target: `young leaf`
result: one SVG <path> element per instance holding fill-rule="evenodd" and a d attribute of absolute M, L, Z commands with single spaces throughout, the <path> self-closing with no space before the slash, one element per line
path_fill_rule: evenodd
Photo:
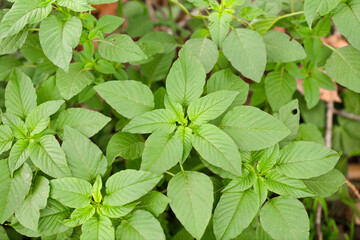
<path fill-rule="evenodd" d="M 296 99 L 292 101 L 291 101 L 287 104 L 283 106 L 280 108 L 278 113 L 273 115 L 276 117 L 289 129 L 291 130 L 291 133 L 285 138 L 280 142 L 280 146 L 283 146 L 291 142 L 296 138 L 299 128 L 300 115 L 299 104 L 297 99 Z"/>
<path fill-rule="evenodd" d="M 95 213 L 96 209 L 93 205 L 89 204 L 89 205 L 83 208 L 78 208 L 73 211 L 70 217 L 70 219 L 67 219 L 63 221 L 63 224 L 69 227 L 76 227 L 84 223 L 92 217 Z"/>
<path fill-rule="evenodd" d="M 179 126 L 177 132 L 176 130 L 175 134 L 180 140 L 182 144 L 182 147 L 183 151 L 181 163 L 184 163 L 185 161 L 188 157 L 193 146 L 192 145 L 192 140 L 191 142 L 192 136 L 192 131 L 191 129 L 187 127 Z"/>
<path fill-rule="evenodd" d="M 324 174 L 328 172 L 333 169 L 339 159 L 340 155 L 333 150 L 322 145 L 310 142 L 295 142 L 288 145 L 281 149 L 277 166 L 277 170 L 282 173 L 289 177 L 306 179 L 316 177 Z"/>
<path fill-rule="evenodd" d="M 92 10 L 94 10 L 94 7 L 93 9 L 86 0 L 57 0 L 57 4 L 60 6 L 62 6 L 77 12 L 84 12 Z"/>
<path fill-rule="evenodd" d="M 256 82 L 260 82 L 264 72 L 266 63 L 266 51 L 264 42 L 260 34 L 254 31 L 248 29 L 238 28 L 232 31 L 225 39 L 223 45 L 223 51 L 225 56 L 231 63 L 235 69 L 236 69 L 246 77 L 251 79 Z"/>
<path fill-rule="evenodd" d="M 235 144 L 229 136 L 218 128 L 213 125 L 209 124 L 205 124 L 195 131 L 192 139 L 192 143 L 195 149 L 197 150 L 201 157 L 211 164 L 215 166 L 223 169 L 237 176 L 241 176 L 241 157 Z"/>
<path fill-rule="evenodd" d="M 83 208 L 89 205 L 91 199 L 92 187 L 90 183 L 84 180 L 72 177 L 64 178 L 55 179 L 51 180 L 51 188 L 50 197 L 58 201 L 66 206 L 73 208 Z"/>
<path fill-rule="evenodd" d="M 0 47 L 1 45 L 0 51 L 0 55 L 9 54 L 11 54 L 15 52 L 20 48 L 22 47 L 27 37 L 28 33 L 28 31 L 20 31 L 20 32 L 14 35 L 6 37 L 2 39 L 0 39 Z"/>
<path fill-rule="evenodd" d="M 156 217 L 157 217 L 162 213 L 164 212 L 167 206 L 170 201 L 168 197 L 161 193 L 156 191 L 151 191 L 140 199 L 141 201 L 139 205 L 137 207 L 142 208 L 150 212 Z"/>
<path fill-rule="evenodd" d="M 308 216 L 304 207 L 300 201 L 295 199 L 291 199 L 282 197 L 276 197 L 267 202 L 260 212 L 260 221 L 265 232 L 269 234 L 274 240 L 291 239 L 305 240 L 309 238 L 310 225 Z"/>
<path fill-rule="evenodd" d="M 112 223 L 110 219 L 104 216 L 100 215 L 91 218 L 83 224 L 81 229 L 82 231 L 81 238 L 79 239 L 84 240 L 104 240 L 102 239 L 110 240 L 114 240 L 115 238 L 115 232 Z"/>
<path fill-rule="evenodd" d="M 229 193 L 237 193 L 245 191 L 254 185 L 255 181 L 256 181 L 257 177 L 254 171 L 250 171 L 245 168 L 243 171 L 242 176 L 235 178 L 222 190 L 222 192 Z"/>
<path fill-rule="evenodd" d="M 279 145 L 276 144 L 276 145 L 267 149 L 260 151 L 261 152 L 261 156 L 259 161 L 258 162 L 257 167 L 258 171 L 263 172 L 270 170 L 276 163 L 279 157 Z"/>
<path fill-rule="evenodd" d="M 30 158 L 35 165 L 42 171 L 50 176 L 57 178 L 70 176 L 71 174 L 70 170 L 66 161 L 65 154 L 55 137 L 51 135 L 45 135 L 34 141 L 30 143 L 29 150 Z"/>
<path fill-rule="evenodd" d="M 210 20 L 209 27 L 209 32 L 210 30 L 212 40 L 216 43 L 219 48 L 221 47 L 224 40 L 225 39 L 230 28 L 230 24 L 232 17 L 232 15 L 226 12 L 214 12 L 209 15 L 209 22 Z"/>
<path fill-rule="evenodd" d="M 252 190 L 249 190 L 244 192 L 230 193 L 224 193 L 221 197 L 219 203 L 218 203 L 214 213 L 213 224 L 214 232 L 217 239 L 232 239 L 239 235 L 244 229 L 248 227 L 256 215 L 259 209 L 258 195 Z"/>
<path fill-rule="evenodd" d="M 220 128 L 224 130 L 227 134 L 233 138 L 240 150 L 253 151 L 263 149 L 272 146 L 281 140 L 289 134 L 290 130 L 284 126 L 281 122 L 270 115 L 254 107 L 248 106 L 239 106 L 241 107 L 236 107 L 225 115 L 222 121 Z"/>
<path fill-rule="evenodd" d="M 306 58 L 306 53 L 303 47 L 295 39 L 291 40 L 287 34 L 277 31 L 269 31 L 263 35 L 263 39 L 266 47 L 267 57 L 268 61 L 273 62 L 291 62 L 301 60 Z"/>
<path fill-rule="evenodd" d="M 140 82 L 132 80 L 128 80 L 124 81 L 112 81 L 101 84 L 94 87 L 94 88 L 108 104 L 116 110 L 120 114 L 126 117 L 131 119 L 135 117 L 151 110 L 154 108 L 154 97 L 150 89 L 145 85 Z"/>
<path fill-rule="evenodd" d="M 147 58 L 146 54 L 141 50 L 139 46 L 137 46 L 129 36 L 124 34 L 113 34 L 108 37 L 100 42 L 98 51 L 101 56 L 105 59 L 111 61 L 122 63 L 137 61 L 143 60 Z"/>
<path fill-rule="evenodd" d="M 1 154 L 6 151 L 7 151 L 11 148 L 13 139 L 14 137 L 10 127 L 5 125 L 0 125 L 0 154 Z"/>
<path fill-rule="evenodd" d="M 111 206 L 105 202 L 103 202 L 103 203 L 100 210 L 100 214 L 104 215 L 110 218 L 118 218 L 123 217 L 130 213 L 139 203 L 138 202 L 132 203 L 122 206 Z"/>
<path fill-rule="evenodd" d="M 106 185 L 106 193 L 105 200 L 109 205 L 114 206 L 121 206 L 136 200 L 151 190 L 161 179 L 163 175 L 159 175 L 149 172 L 132 170 L 130 169 L 121 171 L 113 175 L 107 180 Z"/>
<path fill-rule="evenodd" d="M 306 0 L 304 4 L 304 14 L 308 24 L 311 29 L 312 26 L 312 22 L 318 12 L 321 16 L 322 16 L 329 13 L 332 10 L 338 5 L 341 0 Z"/>
<path fill-rule="evenodd" d="M 29 158 L 29 150 L 28 152 L 29 140 L 27 139 L 20 139 L 16 141 L 16 142 L 12 147 L 10 151 L 8 161 L 9 165 L 9 169 L 11 174 L 12 175 L 14 171 L 21 167 L 25 161 Z"/>
<path fill-rule="evenodd" d="M 2 113 L 0 110 L 1 119 L 3 123 L 4 124 L 9 127 L 11 128 L 13 136 L 16 138 L 23 139 L 27 138 L 28 131 L 24 122 L 17 116 L 10 113 Z"/>
<path fill-rule="evenodd" d="M 204 69 L 202 65 L 192 53 L 187 49 L 182 49 L 179 54 L 179 58 L 176 60 L 171 69 L 166 80 L 166 87 L 169 97 L 176 101 L 180 102 L 183 106 L 187 106 L 191 101 L 200 97 L 203 92 L 203 86 L 204 88 L 206 74 Z"/>
<path fill-rule="evenodd" d="M 15 215 L 18 220 L 23 226 L 37 232 L 38 226 L 40 215 L 40 210 L 46 207 L 50 189 L 49 182 L 45 177 L 41 176 L 37 176 L 33 182 L 29 193 L 18 209 L 15 211 Z"/>
<path fill-rule="evenodd" d="M 127 239 L 148 240 L 166 240 L 165 235 L 161 226 L 157 219 L 148 212 L 143 210 L 137 210 L 123 221 L 121 223 L 116 230 L 116 239 Z"/>
<path fill-rule="evenodd" d="M 58 69 L 56 76 L 56 85 L 61 95 L 65 100 L 69 100 L 74 96 L 80 93 L 82 90 L 93 82 L 94 82 L 94 76 L 88 71 L 84 69 L 82 63 L 72 63 L 65 71 L 62 69 Z"/>
<path fill-rule="evenodd" d="M 29 166 L 26 164 L 21 168 L 14 173 L 13 177 L 11 177 L 10 172 L 8 166 L 8 160 L 0 160 L 0 196 L 1 194 L 0 203 L 0 223 L 3 224 L 14 212 L 17 208 L 21 205 L 29 191 L 31 184 L 32 176 L 32 172 Z"/>
<path fill-rule="evenodd" d="M 224 90 L 211 93 L 199 99 L 193 100 L 189 105 L 187 112 L 188 116 L 192 123 L 199 125 L 203 124 L 210 120 L 214 119 L 218 117 L 225 112 L 232 103 L 238 94 L 239 93 L 235 91 L 230 91 Z"/>
<path fill-rule="evenodd" d="M 122 23 L 123 23 L 125 19 L 117 16 L 107 15 L 105 15 L 100 18 L 97 23 L 97 28 L 99 28 L 102 32 L 106 33 L 110 33 L 114 32 L 117 28 L 119 28 Z"/>
<path fill-rule="evenodd" d="M 169 181 L 167 191 L 168 189 L 168 196 L 170 200 L 170 206 L 176 216 L 188 232 L 194 237 L 200 240 L 204 233 L 211 217 L 213 201 L 213 185 L 209 177 L 202 173 L 191 171 L 187 171 L 179 173 Z"/>
<path fill-rule="evenodd" d="M 91 181 L 95 179 L 99 174 L 101 175 L 105 174 L 108 165 L 107 160 L 98 146 L 93 143 L 87 138 L 78 131 L 67 126 L 66 125 L 64 135 L 64 141 L 62 147 L 65 153 L 68 164 L 72 174 L 72 176 L 86 180 Z"/>
<path fill-rule="evenodd" d="M 7 112 L 15 115 L 23 119 L 37 106 L 37 98 L 33 84 L 30 78 L 26 74 L 16 68 L 11 75 L 7 86 L 5 92 L 5 104 Z"/>
<path fill-rule="evenodd" d="M 73 49 L 78 45 L 80 38 L 82 29 L 82 25 L 80 19 L 76 17 L 69 18 L 64 21 L 63 19 L 60 19 L 53 15 L 49 17 L 41 23 L 40 28 L 39 35 L 41 46 L 47 58 L 57 66 L 67 72 L 69 68 L 69 64 L 72 58 L 72 53 Z"/>

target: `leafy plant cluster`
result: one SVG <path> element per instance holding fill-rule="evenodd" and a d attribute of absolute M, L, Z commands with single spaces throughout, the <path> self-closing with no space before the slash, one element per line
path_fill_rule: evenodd
<path fill-rule="evenodd" d="M 152 31 L 154 25 L 145 5 L 136 1 L 129 2 L 122 8 L 128 23 L 119 30 L 125 19 L 117 16 L 105 16 L 98 19 L 91 15 L 92 5 L 117 2 L 113 0 L 12 0 L 13 4 L 0 11 L 0 62 L 1 97 L 0 154 L 0 221 L 0 237 L 6 239 L 13 230 L 24 236 L 45 239 L 139 239 L 149 240 L 172 239 L 309 239 L 310 222 L 301 198 L 326 198 L 335 193 L 346 182 L 343 174 L 335 168 L 341 154 L 325 146 L 319 129 L 324 127 L 322 118 L 311 118 L 321 107 L 319 88 L 335 91 L 336 83 L 350 89 L 344 91 L 345 108 L 356 113 L 352 100 L 359 100 L 360 84 L 360 0 L 304 0 L 249 1 L 241 0 L 190 0 L 184 5 L 176 0 L 169 2 L 168 17 L 157 16 L 158 26 L 167 26 L 171 33 Z M 334 132 L 334 146 L 348 155 L 359 149 L 357 142 L 345 149 L 345 140 L 350 138 L 341 118 Z M 348 47 L 336 48 L 320 41 L 332 31 L 331 20 L 350 43 Z M 187 28 L 178 27 L 173 17 L 183 10 L 192 18 Z M 304 97 L 294 94 L 297 88 L 296 79 L 303 79 Z M 274 25 L 286 28 L 288 34 L 273 30 Z M 306 124 L 300 124 L 300 115 Z M 187 9 L 201 9 L 194 12 Z"/>

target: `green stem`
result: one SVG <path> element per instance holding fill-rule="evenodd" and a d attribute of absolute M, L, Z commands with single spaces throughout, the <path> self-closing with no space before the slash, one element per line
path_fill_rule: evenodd
<path fill-rule="evenodd" d="M 164 172 L 169 175 L 174 177 L 176 175 L 168 171 Z"/>
<path fill-rule="evenodd" d="M 186 7 L 177 0 L 171 0 L 172 2 L 176 4 L 189 16 L 193 18 L 202 19 L 207 19 L 208 17 L 209 16 L 197 15 L 192 15 L 186 8 Z"/>
<path fill-rule="evenodd" d="M 248 22 L 239 18 L 235 16 L 232 16 L 233 20 L 239 21 L 240 23 L 250 28 L 251 29 L 253 29 L 252 25 Z"/>
<path fill-rule="evenodd" d="M 322 42 L 324 46 L 328 47 L 330 50 L 335 51 L 337 51 L 335 50 L 337 49 L 332 46 L 324 42 Z"/>
<path fill-rule="evenodd" d="M 122 0 L 118 0 L 118 16 L 121 17 L 122 17 L 123 8 L 122 1 Z"/>
<path fill-rule="evenodd" d="M 304 14 L 304 11 L 298 11 L 300 12 L 295 12 L 283 15 L 279 17 L 279 20 L 285 18 L 298 15 Z"/>
<path fill-rule="evenodd" d="M 183 167 L 180 161 L 179 160 L 179 164 L 182 172 L 185 174 L 185 172 Z"/>

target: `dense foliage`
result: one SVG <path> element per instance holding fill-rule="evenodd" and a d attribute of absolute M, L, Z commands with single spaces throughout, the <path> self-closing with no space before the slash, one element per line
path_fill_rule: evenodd
<path fill-rule="evenodd" d="M 0 12 L 0 105 L 1 109 L 0 146 L 0 238 L 40 237 L 44 239 L 122 239 L 126 240 L 197 239 L 211 240 L 244 239 L 308 239 L 314 236 L 306 209 L 300 198 L 325 198 L 334 194 L 346 182 L 343 173 L 335 168 L 342 154 L 325 146 L 322 135 L 324 128 L 324 104 L 320 99 L 320 89 L 335 90 L 338 84 L 342 85 L 345 107 L 349 112 L 360 113 L 360 24 L 360 0 L 280 0 L 268 1 L 222 0 L 192 0 L 182 3 L 174 0 L 151 18 L 145 3 L 134 1 L 119 6 L 120 17 L 107 15 L 97 19 L 90 12 L 96 4 L 111 3 L 117 0 L 11 0 Z M 359 154 L 360 140 L 358 122 L 339 117 L 334 130 L 333 147 L 347 155 Z M 341 48 L 336 48 L 322 41 L 333 30 L 331 20 L 351 45 Z M 190 16 L 185 29 L 174 21 L 183 11 Z M 297 92 L 297 80 L 302 79 L 303 96 Z M 274 26 L 285 28 L 287 33 L 273 30 Z"/>

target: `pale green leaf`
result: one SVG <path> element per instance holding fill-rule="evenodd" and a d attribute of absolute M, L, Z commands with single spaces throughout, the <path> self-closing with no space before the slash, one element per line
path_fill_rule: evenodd
<path fill-rule="evenodd" d="M 8 55 L 4 56 L 1 56 L 0 59 L 0 81 L 4 81 L 9 79 L 10 74 L 12 73 L 13 69 L 22 65 L 23 64 L 19 59 L 14 56 Z M 1 42 L 0 45 L 1 47 Z"/>
<path fill-rule="evenodd" d="M 230 28 L 230 24 L 232 17 L 232 15 L 226 12 L 218 13 L 220 12 L 214 12 L 209 15 L 209 22 L 210 20 L 209 27 L 209 32 L 210 30 L 212 40 L 216 43 L 219 48 L 221 47 L 224 40 L 225 39 Z"/>
<path fill-rule="evenodd" d="M 277 114 L 273 115 L 280 120 L 287 128 L 291 130 L 291 133 L 285 138 L 280 142 L 280 147 L 285 145 L 293 141 L 296 137 L 299 129 L 300 115 L 299 104 L 297 99 L 291 101 L 285 105 L 280 108 Z"/>
<path fill-rule="evenodd" d="M 0 154 L 1 154 L 6 151 L 7 151 L 11 148 L 13 139 L 14 137 L 10 127 L 5 125 L 1 125 L 0 128 Z"/>
<path fill-rule="evenodd" d="M 14 171 L 21 167 L 25 161 L 29 158 L 29 150 L 28 152 L 29 140 L 27 139 L 20 139 L 16 141 L 16 142 L 12 147 L 10 151 L 8 160 L 9 164 L 9 168 L 11 175 L 12 175 Z"/>
<path fill-rule="evenodd" d="M 97 23 L 97 28 L 99 28 L 102 32 L 107 33 L 111 33 L 115 31 L 124 21 L 126 19 L 117 16 L 107 15 L 105 15 L 100 18 Z"/>
<path fill-rule="evenodd" d="M 303 81 L 302 85 L 303 87 L 304 93 L 304 97 L 306 101 L 307 108 L 310 109 L 317 105 L 320 99 L 320 92 L 319 87 L 317 83 L 316 79 L 315 79 L 311 77 L 306 77 Z"/>
<path fill-rule="evenodd" d="M 110 218 L 118 218 L 123 217 L 130 213 L 139 203 L 138 202 L 132 203 L 122 206 L 111 206 L 105 202 L 104 201 L 101 207 L 100 212 L 100 213 Z"/>
<path fill-rule="evenodd" d="M 154 56 L 152 61 L 146 63 L 141 65 L 141 70 L 146 77 L 151 81 L 153 82 L 165 79 L 168 73 L 172 63 L 175 56 L 175 52 L 171 50 L 171 52 L 164 54 L 159 54 Z"/>
<path fill-rule="evenodd" d="M 57 4 L 60 6 L 65 7 L 74 11 L 79 12 L 83 12 L 87 11 L 94 10 L 89 3 L 85 0 L 57 0 Z"/>
<path fill-rule="evenodd" d="M 141 201 L 138 206 L 138 208 L 141 208 L 146 210 L 150 212 L 156 217 L 157 217 L 162 213 L 164 212 L 170 201 L 168 197 L 161 193 L 156 191 L 151 191 L 140 199 Z"/>
<path fill-rule="evenodd" d="M 95 213 L 96 209 L 94 205 L 89 204 L 89 205 L 83 208 L 76 208 L 72 213 L 69 219 L 64 220 L 63 223 L 65 225 L 69 227 L 76 227 L 82 224 L 91 218 Z"/>
<path fill-rule="evenodd" d="M 29 32 L 24 30 L 25 31 L 20 31 L 20 32 L 14 35 L 6 37 L 2 39 L 0 39 L 0 55 L 9 54 L 11 54 L 15 52 L 20 48 L 22 47 L 26 39 Z"/>
<path fill-rule="evenodd" d="M 222 192 L 229 193 L 237 193 L 242 192 L 248 189 L 253 186 L 257 178 L 257 177 L 254 171 L 250 171 L 245 168 L 244 170 L 243 168 L 242 176 L 235 178 L 222 190 Z"/>
<path fill-rule="evenodd" d="M 27 138 L 28 131 L 24 122 L 17 116 L 10 113 L 2 113 L 0 110 L 1 119 L 4 125 L 9 126 L 12 131 L 13 136 L 16 138 L 23 139 Z"/>
<path fill-rule="evenodd" d="M 115 232 L 110 219 L 104 216 L 99 215 L 91 218 L 83 224 L 81 229 L 82 231 L 81 238 L 79 239 L 84 240 L 114 240 L 115 238 Z"/>
<path fill-rule="evenodd" d="M 68 227 L 63 224 L 62 225 L 62 221 L 70 215 L 70 210 L 66 207 L 55 200 L 49 198 L 45 209 L 41 210 L 40 215 L 39 225 L 38 229 L 41 234 L 41 236 L 49 236 L 64 232 L 69 229 Z"/>
<path fill-rule="evenodd" d="M 311 29 L 312 23 L 313 21 L 317 13 L 318 13 L 322 16 L 329 13 L 332 10 L 338 5 L 341 0 L 306 0 L 304 4 L 304 14 L 308 24 Z"/>
<path fill-rule="evenodd" d="M 277 144 L 272 147 L 259 151 L 261 152 L 261 156 L 259 160 L 257 165 L 257 169 L 261 172 L 264 172 L 270 170 L 276 163 L 279 157 L 279 144 L 278 146 Z"/>
<path fill-rule="evenodd" d="M 183 151 L 181 163 L 184 163 L 185 161 L 188 157 L 193 146 L 192 145 L 192 140 L 191 142 L 192 136 L 192 132 L 193 132 L 190 128 L 181 126 L 180 125 L 175 133 L 175 134 L 180 140 L 182 144 L 182 147 Z"/>

